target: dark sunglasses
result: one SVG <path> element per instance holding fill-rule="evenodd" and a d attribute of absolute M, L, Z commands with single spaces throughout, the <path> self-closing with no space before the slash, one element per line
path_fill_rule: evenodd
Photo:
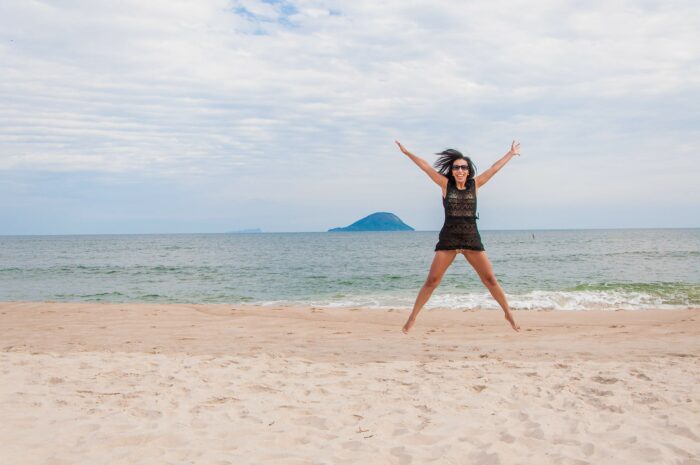
<path fill-rule="evenodd" d="M 469 169 L 468 165 L 452 165 L 452 170 L 455 171 L 461 170 L 465 171 L 469 171 Z"/>

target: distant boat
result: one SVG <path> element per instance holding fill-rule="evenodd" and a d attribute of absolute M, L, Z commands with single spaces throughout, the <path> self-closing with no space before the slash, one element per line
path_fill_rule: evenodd
<path fill-rule="evenodd" d="M 371 231 L 414 231 L 414 229 L 403 222 L 399 217 L 392 213 L 386 212 L 377 212 L 365 217 L 346 227 L 341 227 L 329 229 L 328 232 L 348 232 Z"/>

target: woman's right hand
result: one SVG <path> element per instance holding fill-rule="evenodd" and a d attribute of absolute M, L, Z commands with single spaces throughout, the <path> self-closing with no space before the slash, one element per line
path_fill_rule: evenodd
<path fill-rule="evenodd" d="M 407 155 L 410 153 L 408 151 L 400 142 L 396 141 L 395 142 L 401 151 L 403 153 Z"/>

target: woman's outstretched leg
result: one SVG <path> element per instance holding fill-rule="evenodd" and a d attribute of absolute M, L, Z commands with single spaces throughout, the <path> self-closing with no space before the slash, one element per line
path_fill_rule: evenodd
<path fill-rule="evenodd" d="M 471 251 L 467 250 L 465 254 L 466 259 L 475 270 L 483 283 L 497 302 L 498 302 L 505 314 L 505 318 L 510 324 L 515 331 L 519 331 L 520 327 L 515 321 L 504 293 L 493 272 L 492 266 L 485 252 L 483 251 Z"/>
<path fill-rule="evenodd" d="M 403 333 L 408 333 L 414 324 L 417 316 L 424 305 L 429 299 L 433 292 L 438 286 L 446 271 L 453 261 L 457 252 L 453 250 L 436 251 L 428 276 L 418 295 L 414 304 L 412 312 L 402 329 Z"/>

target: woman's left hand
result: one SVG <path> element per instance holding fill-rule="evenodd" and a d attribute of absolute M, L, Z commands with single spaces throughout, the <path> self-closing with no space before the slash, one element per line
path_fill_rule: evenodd
<path fill-rule="evenodd" d="M 513 154 L 514 155 L 520 155 L 519 150 L 520 152 L 520 143 L 514 140 L 513 140 L 509 153 Z"/>

